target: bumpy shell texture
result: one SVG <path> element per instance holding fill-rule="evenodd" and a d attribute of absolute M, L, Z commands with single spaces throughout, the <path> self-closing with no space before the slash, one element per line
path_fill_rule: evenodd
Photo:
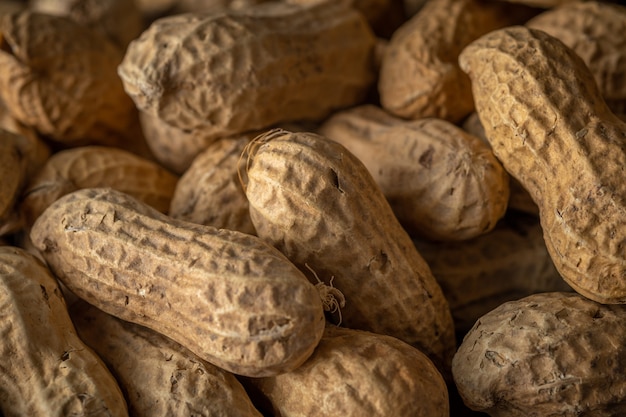
<path fill-rule="evenodd" d="M 125 94 L 121 81 L 115 71 L 122 59 L 122 51 L 102 35 L 65 17 L 42 14 L 28 11 L 0 16 L 0 65 L 4 69 L 0 74 L 0 96 L 13 116 L 25 125 L 34 127 L 38 132 L 56 141 L 67 144 L 84 143 L 108 143 L 118 136 L 123 136 L 135 118 L 133 101 Z"/>
<path fill-rule="evenodd" d="M 253 236 L 242 233 L 179 221 L 168 217 L 127 194 L 111 189 L 82 189 L 66 195 L 52 204 L 37 220 L 31 229 L 31 240 L 60 280 L 76 295 L 106 312 L 122 319 L 148 327 L 173 339 L 205 360 L 234 373 L 251 376 L 265 376 L 288 371 L 300 365 L 312 352 L 320 338 L 324 327 L 323 307 L 316 289 L 307 279 L 282 253 Z"/>
<path fill-rule="evenodd" d="M 553 292 L 532 295 L 522 299 L 505 303 L 481 317 L 464 339 L 453 360 L 453 374 L 456 385 L 467 406 L 475 410 L 486 412 L 493 417 L 573 417 L 577 416 L 616 417 L 626 414 L 626 381 L 623 370 L 626 365 L 626 333 L 623 325 L 626 315 L 624 306 L 599 304 L 578 294 Z"/>
<path fill-rule="evenodd" d="M 373 54 L 375 38 L 363 16 L 345 5 L 328 2 L 309 8 L 274 2 L 243 10 L 212 14 L 182 14 L 158 20 L 136 40 L 131 43 L 118 70 L 126 90 L 140 109 L 176 127 L 191 131 L 199 129 L 206 135 L 220 137 L 267 127 L 279 122 L 303 119 L 321 119 L 337 108 L 353 105 L 364 99 L 375 78 Z"/>
<path fill-rule="evenodd" d="M 610 112 L 599 91 L 592 74 L 579 56 L 557 39 L 543 32 L 520 26 L 515 26 L 492 32 L 469 45 L 460 55 L 460 65 L 471 77 L 477 111 L 493 150 L 509 173 L 518 179 L 537 204 L 547 247 L 557 268 L 566 281 L 578 292 L 598 302 L 611 303 L 626 303 L 626 182 L 623 174 L 626 163 L 626 125 Z"/>

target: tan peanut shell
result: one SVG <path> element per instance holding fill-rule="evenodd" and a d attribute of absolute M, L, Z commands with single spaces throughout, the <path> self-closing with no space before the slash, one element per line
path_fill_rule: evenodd
<path fill-rule="evenodd" d="M 118 148 L 91 145 L 62 150 L 51 156 L 38 173 L 28 184 L 24 191 L 20 209 L 25 216 L 27 225 L 31 226 L 37 218 L 52 203 L 64 195 L 81 188 L 110 187 L 129 194 L 162 212 L 167 213 L 177 182 L 179 178 L 152 161 Z"/>
<path fill-rule="evenodd" d="M 355 104 L 364 99 L 375 78 L 373 54 L 376 39 L 363 16 L 346 5 L 330 2 L 309 9 L 276 1 L 243 10 L 212 14 L 185 14 L 159 19 L 137 39 L 131 43 L 118 70 L 126 90 L 140 109 L 175 127 L 189 131 L 200 130 L 207 137 L 219 138 L 271 126 L 277 123 L 302 119 L 323 119 L 334 109 Z"/>
<path fill-rule="evenodd" d="M 29 0 L 29 8 L 34 11 L 42 13 L 69 17 L 76 22 L 100 32 L 107 37 L 120 48 L 124 50 L 131 41 L 140 35 L 144 28 L 142 15 L 135 1 L 121 0 Z"/>
<path fill-rule="evenodd" d="M 334 287 L 344 295 L 335 297 L 343 326 L 394 336 L 420 349 L 432 359 L 443 373 L 448 367 L 455 348 L 453 324 L 448 304 L 429 268 L 416 250 L 408 234 L 401 226 L 380 189 L 361 161 L 343 146 L 323 136 L 308 132 L 295 133 L 277 129 L 255 138 L 244 157 L 247 161 L 243 183 L 249 202 L 251 218 L 259 237 L 276 247 L 304 271 L 312 270 L 318 277 L 308 274 L 313 283 L 323 282 L 327 288 Z M 345 296 L 345 307 L 341 302 Z"/>
<path fill-rule="evenodd" d="M 427 117 L 435 117 L 457 123 L 474 109 L 469 78 L 458 67 L 457 58 L 463 47 L 480 36 L 494 29 L 510 24 L 511 18 L 502 4 L 485 2 L 478 0 L 431 0 L 424 5 L 422 9 L 397 29 L 392 36 L 383 58 L 378 83 L 378 91 L 382 107 L 389 112 L 402 118 L 417 119 Z"/>
<path fill-rule="evenodd" d="M 509 176 L 493 154 L 489 146 L 482 141 L 443 119 L 431 118 L 409 121 L 392 116 L 379 107 L 372 105 L 362 105 L 335 114 L 318 129 L 321 134 L 342 144 L 364 163 L 387 199 L 399 221 L 410 233 L 431 239 L 445 241 L 469 239 L 491 231 L 506 211 L 509 197 Z"/>
<path fill-rule="evenodd" d="M 384 416 L 449 417 L 448 391 L 443 378 L 431 361 L 419 350 L 393 337 L 335 326 L 329 324 L 315 352 L 304 364 L 294 371 L 272 377 L 248 379 L 243 384 L 249 384 L 271 404 L 268 414 L 285 417 L 332 416 L 358 417 L 365 416 Z"/>
<path fill-rule="evenodd" d="M 626 7 L 622 4 L 614 4 L 598 1 L 587 1 L 566 3 L 559 7 L 548 10 L 534 17 L 526 23 L 528 27 L 541 30 L 559 39 L 579 55 L 593 74 L 600 91 L 612 112 L 618 114 L 626 114 L 626 51 L 623 47 L 626 43 Z"/>
<path fill-rule="evenodd" d="M 462 342 L 453 360 L 453 374 L 458 391 L 469 408 L 489 414 L 493 417 L 576 417 L 580 416 L 615 417 L 626 414 L 626 379 L 623 372 L 623 365 L 626 360 L 626 334 L 623 323 L 626 318 L 626 311 L 622 305 L 602 305 L 575 293 L 550 292 L 532 295 L 516 301 L 507 302 L 481 317 Z"/>
<path fill-rule="evenodd" d="M 538 208 L 532 198 L 518 180 L 510 176 L 509 186 L 510 190 L 507 208 L 529 214 L 538 215 Z M 462 122 L 461 127 L 469 133 L 481 139 L 491 147 L 485 133 L 484 129 L 476 112 L 473 112 Z"/>
<path fill-rule="evenodd" d="M 509 213 L 490 233 L 462 242 L 431 242 L 421 239 L 413 239 L 414 244 L 428 264 L 442 289 L 451 309 L 457 334 L 464 335 L 481 316 L 505 302 L 518 299 L 535 293 L 553 291 L 573 291 L 557 271 L 546 248 L 538 218 L 534 216 Z"/>
<path fill-rule="evenodd" d="M 545 8 L 547 9 L 564 5 L 587 1 L 588 0 L 502 0 L 500 1 L 521 4 L 532 7 Z"/>
<path fill-rule="evenodd" d="M 63 144 L 107 143 L 117 136 L 123 136 L 135 117 L 133 101 L 125 94 L 121 81 L 115 71 L 122 58 L 121 50 L 102 35 L 65 17 L 49 15 L 28 10 L 18 13 L 0 16 L 0 66 L 4 69 L 0 73 L 0 98 L 15 118 L 27 126 L 33 127 L 41 134 Z"/>
<path fill-rule="evenodd" d="M 67 310 L 65 301 L 56 280 L 43 263 L 20 248 L 3 245 L 0 249 L 0 304 L 2 308 L 2 351 L 5 357 L 0 372 L 0 408 L 5 417 L 27 416 L 32 417 L 100 416 L 105 417 L 119 417 L 128 416 L 126 403 L 118 384 L 102 361 L 77 335 Z"/>
<path fill-rule="evenodd" d="M 70 309 L 70 313 L 79 335 L 103 360 L 115 375 L 127 398 L 129 414 L 135 417 L 209 416 L 250 417 L 261 417 L 260 412 L 255 409 L 242 385 L 235 376 L 201 359 L 180 345 L 164 336 L 142 326 L 118 319 L 84 302 L 79 302 Z"/>
<path fill-rule="evenodd" d="M 592 74 L 579 56 L 557 39 L 543 32 L 520 26 L 515 26 L 492 32 L 471 44 L 461 54 L 460 63 L 471 79 L 478 113 L 494 152 L 502 162 L 507 171 L 519 180 L 537 204 L 548 251 L 561 275 L 576 291 L 596 301 L 606 303 L 626 303 L 626 185 L 623 174 L 626 163 L 626 125 L 610 112 L 599 91 Z"/>
<path fill-rule="evenodd" d="M 176 220 L 161 213 L 127 194 L 111 189 L 93 188 L 75 191 L 54 202 L 37 220 L 32 228 L 31 239 L 59 279 L 75 294 L 100 309 L 121 319 L 145 326 L 175 340 L 203 359 L 233 373 L 251 376 L 265 376 L 288 371 L 300 365 L 312 352 L 323 332 L 324 318 L 321 300 L 316 289 L 307 279 L 284 255 L 255 236 Z"/>
<path fill-rule="evenodd" d="M 238 173 L 238 168 L 241 162 L 241 154 L 252 138 L 246 135 L 222 139 L 210 145 L 194 159 L 192 164 L 177 182 L 172 198 L 168 214 L 174 218 L 200 224 L 208 225 L 218 228 L 223 228 L 251 234 L 256 234 L 254 227 L 250 218 L 248 200 L 242 187 Z"/>

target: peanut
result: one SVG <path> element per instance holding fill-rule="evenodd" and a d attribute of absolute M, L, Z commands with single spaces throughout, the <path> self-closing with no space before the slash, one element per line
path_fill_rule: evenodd
<path fill-rule="evenodd" d="M 559 7 L 543 12 L 527 22 L 526 26 L 544 31 L 560 40 L 579 55 L 593 74 L 601 94 L 612 112 L 621 115 L 626 115 L 626 52 L 623 47 L 626 42 L 626 9 L 623 5 L 606 3 L 597 1 L 566 3 Z"/>
<path fill-rule="evenodd" d="M 342 144 L 364 163 L 387 199 L 399 221 L 410 233 L 431 239 L 448 241 L 469 239 L 491 231 L 505 212 L 509 196 L 509 176 L 486 144 L 477 138 L 466 133 L 458 127 L 442 119 L 428 118 L 412 121 L 403 120 L 388 114 L 378 106 L 363 105 L 335 114 L 318 129 L 321 134 Z"/>
<path fill-rule="evenodd" d="M 375 38 L 363 16 L 346 5 L 329 3 L 307 8 L 276 1 L 242 10 L 208 15 L 186 14 L 159 19 L 138 38 L 131 43 L 118 70 L 125 88 L 139 109 L 175 127 L 189 131 L 202 130 L 203 136 L 217 138 L 268 127 L 277 123 L 305 119 L 322 119 L 335 109 L 357 103 L 365 97 L 375 78 L 373 56 Z"/>
<path fill-rule="evenodd" d="M 161 213 L 127 194 L 111 189 L 93 188 L 75 191 L 62 197 L 47 208 L 31 228 L 31 239 L 58 278 L 80 298 L 118 318 L 148 327 L 176 341 L 203 359 L 233 373 L 251 376 L 266 376 L 291 370 L 302 364 L 311 353 L 321 337 L 325 325 L 321 300 L 315 288 L 307 279 L 284 255 L 255 236 L 176 220 Z"/>
<path fill-rule="evenodd" d="M 394 32 L 386 49 L 379 75 L 378 90 L 382 107 L 394 115 L 405 118 L 416 119 L 427 117 L 435 117 L 457 123 L 474 109 L 470 81 L 458 66 L 457 58 L 463 47 L 480 36 L 492 30 L 510 24 L 512 14 L 501 4 L 476 0 L 433 0 L 428 2 L 410 19 L 404 23 Z"/>
<path fill-rule="evenodd" d="M 610 112 L 599 91 L 592 74 L 578 55 L 560 41 L 544 32 L 521 26 L 515 26 L 489 33 L 471 44 L 460 54 L 459 62 L 471 78 L 477 111 L 493 150 L 509 173 L 518 179 L 537 204 L 547 247 L 557 269 L 570 286 L 583 295 L 602 303 L 626 303 L 626 182 L 622 181 L 626 161 L 626 125 Z"/>
<path fill-rule="evenodd" d="M 36 417 L 99 416 L 121 417 L 128 416 L 126 403 L 118 384 L 99 357 L 78 337 L 68 313 L 65 301 L 55 279 L 43 263 L 20 248 L 9 246 L 0 246 L 0 303 L 2 307 L 2 351 L 6 358 L 0 373 L 0 408 L 6 417 L 23 416 Z"/>
<path fill-rule="evenodd" d="M 69 310 L 79 335 L 105 362 L 115 375 L 126 396 L 130 415 L 138 417 L 203 416 L 261 417 L 260 413 L 255 409 L 242 385 L 235 376 L 201 359 L 180 345 L 168 338 L 142 326 L 120 320 L 84 302 L 79 302 Z"/>
<path fill-rule="evenodd" d="M 193 162 L 177 183 L 171 201 L 169 212 L 170 216 L 178 219 L 225 229 L 235 230 L 245 233 L 256 234 L 254 227 L 250 218 L 248 201 L 239 180 L 238 167 L 241 161 L 240 155 L 251 139 L 247 134 L 242 136 L 222 139 L 209 146 L 195 158 Z"/>
<path fill-rule="evenodd" d="M 116 67 L 122 59 L 122 52 L 104 36 L 65 17 L 42 14 L 28 10 L 0 17 L 0 64 L 4 70 L 0 74 L 0 97 L 5 103 L 12 116 L 25 125 L 35 128 L 37 132 L 63 144 L 110 143 L 119 136 L 123 136 L 136 117 L 132 100 L 125 94 L 122 83 L 116 73 Z"/>
<path fill-rule="evenodd" d="M 448 392 L 443 378 L 431 361 L 419 350 L 393 337 L 328 325 L 320 342 L 314 353 L 304 364 L 294 371 L 272 377 L 248 379 L 247 383 L 260 393 L 272 406 L 267 415 L 279 415 L 284 417 L 333 416 L 359 417 L 364 416 L 384 416 L 445 417 L 449 416 Z"/>
<path fill-rule="evenodd" d="M 455 382 L 461 396 L 471 409 L 485 412 L 494 417 L 563 417 L 586 416 L 621 416 L 626 412 L 626 382 L 623 371 L 623 364 L 626 359 L 626 335 L 623 324 L 626 319 L 626 311 L 622 305 L 602 305 L 573 292 L 567 293 L 552 292 L 532 295 L 522 299 L 505 303 L 481 317 L 464 339 L 453 360 L 453 373 Z"/>
<path fill-rule="evenodd" d="M 48 159 L 35 178 L 30 181 L 24 191 L 21 203 L 21 210 L 25 218 L 26 225 L 30 227 L 49 205 L 64 195 L 81 188 L 110 187 L 129 194 L 162 212 L 167 213 L 178 179 L 177 177 L 152 161 L 118 148 L 91 145 L 78 147 L 57 152 Z"/>
<path fill-rule="evenodd" d="M 309 276 L 312 282 L 338 289 L 345 297 L 345 306 L 341 306 L 342 296 L 336 298 L 342 323 L 347 327 L 393 336 L 420 349 L 427 354 L 445 375 L 455 348 L 453 324 L 448 305 L 428 266 L 416 250 L 409 236 L 399 223 L 380 189 L 361 161 L 340 144 L 323 136 L 308 132 L 294 133 L 278 129 L 254 138 L 244 157 L 248 165 L 242 172 L 244 188 L 249 201 L 250 215 L 259 237 L 276 247 L 305 272 L 310 267 L 317 277 Z"/>

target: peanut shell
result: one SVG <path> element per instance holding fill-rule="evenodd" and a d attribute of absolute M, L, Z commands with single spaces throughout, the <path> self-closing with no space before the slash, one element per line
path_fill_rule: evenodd
<path fill-rule="evenodd" d="M 210 416 L 249 417 L 261 417 L 260 413 L 255 409 L 242 385 L 235 376 L 201 359 L 180 345 L 164 336 L 144 327 L 118 319 L 84 302 L 78 302 L 70 311 L 80 337 L 100 356 L 115 375 L 125 393 L 128 403 L 129 413 L 136 417 Z"/>
<path fill-rule="evenodd" d="M 286 417 L 329 416 L 339 415 L 348 417 L 379 416 L 449 417 L 448 391 L 444 380 L 430 360 L 419 350 L 393 337 L 328 325 L 318 347 L 310 358 L 296 370 L 273 377 L 246 380 L 250 385 L 272 404 L 269 414 Z"/>
<path fill-rule="evenodd" d="M 494 155 L 488 145 L 454 125 L 442 119 L 430 118 L 408 121 L 392 116 L 379 107 L 372 105 L 363 105 L 334 114 L 318 129 L 321 134 L 342 144 L 364 163 L 387 199 L 401 224 L 412 234 L 435 240 L 449 241 L 469 239 L 491 231 L 506 211 L 509 197 L 509 176 Z"/>
<path fill-rule="evenodd" d="M 93 146 L 78 147 L 57 152 L 48 159 L 35 178 L 30 181 L 24 191 L 20 207 L 28 226 L 31 226 L 46 208 L 62 196 L 78 189 L 100 187 L 110 187 L 129 194 L 162 212 L 167 213 L 178 180 L 176 176 L 154 162 L 124 150 L 111 147 Z"/>
<path fill-rule="evenodd" d="M 321 337 L 325 325 L 321 300 L 315 288 L 307 279 L 282 253 L 252 235 L 185 222 L 170 218 L 127 194 L 112 189 L 92 188 L 75 191 L 54 202 L 37 220 L 31 230 L 31 240 L 59 279 L 80 298 L 100 309 L 121 319 L 145 326 L 176 341 L 203 359 L 230 372 L 251 376 L 266 376 L 289 371 L 302 364 L 311 353 Z"/>
<path fill-rule="evenodd" d="M 100 358 L 78 337 L 68 313 L 65 301 L 56 280 L 43 263 L 20 248 L 9 246 L 0 246 L 0 304 L 2 308 L 2 351 L 6 358 L 0 371 L 0 408 L 6 417 L 26 416 L 33 417 L 99 416 L 118 417 L 128 416 L 126 402 L 116 381 Z"/>
<path fill-rule="evenodd" d="M 303 271 L 308 271 L 311 282 L 322 285 L 330 293 L 329 308 L 340 314 L 341 322 L 347 327 L 393 336 L 420 349 L 430 357 L 444 375 L 455 349 L 453 323 L 448 304 L 430 269 L 416 250 L 409 236 L 399 223 L 382 192 L 361 161 L 343 146 L 323 136 L 308 132 L 295 133 L 277 129 L 255 138 L 244 157 L 248 165 L 242 173 L 252 221 L 259 237 L 276 247 Z M 336 313 L 330 320 L 340 319 Z"/>
<path fill-rule="evenodd" d="M 474 410 L 485 412 L 494 417 L 576 417 L 580 416 L 615 417 L 626 414 L 626 382 L 623 371 L 626 359 L 626 335 L 623 324 L 626 317 L 624 306 L 599 304 L 576 293 L 551 292 L 532 295 L 518 300 L 505 303 L 481 317 L 462 342 L 453 360 L 453 374 L 456 385 L 467 406 Z"/>
<path fill-rule="evenodd" d="M 375 38 L 369 26 L 361 14 L 342 4 L 325 3 L 311 9 L 278 2 L 271 2 L 246 9 L 214 14 L 183 14 L 160 19 L 154 23 L 137 39 L 131 43 L 118 70 L 127 92 L 133 99 L 139 109 L 173 126 L 191 132 L 201 129 L 203 136 L 217 138 L 268 127 L 277 123 L 302 119 L 322 119 L 335 109 L 355 104 L 364 99 L 375 78 L 373 55 Z"/>

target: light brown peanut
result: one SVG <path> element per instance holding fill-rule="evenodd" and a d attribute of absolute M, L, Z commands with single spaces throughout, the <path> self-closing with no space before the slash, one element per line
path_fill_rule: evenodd
<path fill-rule="evenodd" d="M 253 386 L 271 405 L 266 415 L 279 415 L 284 417 L 333 416 L 359 417 L 364 416 L 384 416 L 449 417 L 448 394 L 444 379 L 430 360 L 419 350 L 393 337 L 329 325 L 314 353 L 302 366 L 293 371 L 272 377 L 248 379 L 243 383 Z"/>
<path fill-rule="evenodd" d="M 5 360 L 0 370 L 0 408 L 5 417 L 29 416 L 40 417 L 95 416 L 119 417 L 128 416 L 126 402 L 116 381 L 99 357 L 78 337 L 68 313 L 64 298 L 55 279 L 43 263 L 20 248 L 9 246 L 0 246 L 0 304 L 2 308 L 1 330 L 3 335 L 1 344 Z"/>
<path fill-rule="evenodd" d="M 471 77 L 477 111 L 493 150 L 509 173 L 518 179 L 537 204 L 548 251 L 561 275 L 576 291 L 596 301 L 606 303 L 626 303 L 626 185 L 623 174 L 626 163 L 626 125 L 610 112 L 599 91 L 592 74 L 578 55 L 560 41 L 544 32 L 521 26 L 515 26 L 492 32 L 469 45 L 460 55 L 460 65 Z"/>
<path fill-rule="evenodd" d="M 70 309 L 70 313 L 79 335 L 103 360 L 115 375 L 127 398 L 129 414 L 135 417 L 208 416 L 247 417 L 261 417 L 260 412 L 254 408 L 244 388 L 234 375 L 219 368 L 203 360 L 172 340 L 145 327 L 118 319 L 84 302 L 79 302 Z"/>
<path fill-rule="evenodd" d="M 453 360 L 453 375 L 460 394 L 469 408 L 487 413 L 493 417 L 530 417 L 619 416 L 626 412 L 626 380 L 622 371 L 626 355 L 626 335 L 623 324 L 626 319 L 626 311 L 622 305 L 602 305 L 573 292 L 567 293 L 552 292 L 533 295 L 503 304 L 481 317 L 465 338 Z"/>
<path fill-rule="evenodd" d="M 98 308 L 121 319 L 145 326 L 175 340 L 203 359 L 233 373 L 251 376 L 266 376 L 291 370 L 302 364 L 311 353 L 321 337 L 325 325 L 321 300 L 315 288 L 307 279 L 284 255 L 255 236 L 172 219 L 127 194 L 111 189 L 79 189 L 64 196 L 47 208 L 32 227 L 31 238 L 58 278 L 75 294 Z"/>
<path fill-rule="evenodd" d="M 26 224 L 29 228 L 49 205 L 64 195 L 81 188 L 110 187 L 129 194 L 162 212 L 167 214 L 177 182 L 179 178 L 152 161 L 118 148 L 91 145 L 78 147 L 57 152 L 49 158 L 35 177 L 29 182 L 24 191 L 20 208 L 25 218 Z"/>
<path fill-rule="evenodd" d="M 364 99 L 375 78 L 373 54 L 375 37 L 362 15 L 345 5 L 333 2 L 307 8 L 280 2 L 272 2 L 241 10 L 207 15 L 187 14 L 172 16 L 158 20 L 136 40 L 131 43 L 118 70 L 127 91 L 139 109 L 175 127 L 189 131 L 201 130 L 203 136 L 217 138 L 268 127 L 277 123 L 305 119 L 322 119 L 335 109 L 355 104 Z"/>
<path fill-rule="evenodd" d="M 420 349 L 430 357 L 445 375 L 456 346 L 452 319 L 447 302 L 429 268 L 416 250 L 408 234 L 401 226 L 380 189 L 361 161 L 340 144 L 323 136 L 307 132 L 294 133 L 276 128 L 253 140 L 246 154 L 247 166 L 242 173 L 252 221 L 259 237 L 276 247 L 305 272 L 309 268 L 317 275 L 309 274 L 309 279 L 314 283 L 336 288 L 345 298 L 345 306 L 341 306 L 342 296 L 330 290 L 330 295 L 339 295 L 335 303 L 344 326 L 394 336 Z M 336 314 L 331 320 L 339 320 Z"/>
<path fill-rule="evenodd" d="M 469 114 L 474 108 L 469 78 L 458 67 L 457 58 L 463 47 L 473 40 L 490 31 L 511 24 L 511 16 L 518 16 L 496 2 L 483 2 L 479 0 L 430 0 L 414 16 L 399 27 L 393 34 L 384 55 L 378 81 L 378 90 L 382 107 L 394 115 L 405 118 L 416 119 L 427 117 L 436 117 L 456 123 Z"/>
<path fill-rule="evenodd" d="M 506 211 L 509 198 L 509 176 L 494 155 L 488 145 L 454 125 L 442 119 L 430 118 L 408 121 L 390 115 L 379 107 L 372 105 L 363 105 L 334 114 L 318 129 L 321 134 L 342 144 L 364 163 L 387 199 L 401 224 L 412 234 L 435 240 L 449 241 L 469 239 L 491 231 Z"/>
<path fill-rule="evenodd" d="M 116 73 L 116 68 L 122 58 L 122 52 L 104 36 L 65 17 L 27 11 L 0 16 L 0 64 L 4 70 L 0 74 L 0 97 L 13 117 L 25 125 L 35 128 L 37 132 L 55 141 L 66 144 L 109 143 L 124 135 L 136 118 L 133 101 L 125 94 L 122 83 Z"/>
<path fill-rule="evenodd" d="M 194 159 L 193 163 L 180 178 L 173 193 L 168 214 L 172 217 L 178 219 L 225 229 L 235 230 L 245 233 L 256 234 L 254 227 L 250 218 L 248 201 L 238 175 L 238 167 L 241 162 L 241 154 L 252 138 L 246 134 L 238 137 L 224 138 L 210 145 Z"/>

